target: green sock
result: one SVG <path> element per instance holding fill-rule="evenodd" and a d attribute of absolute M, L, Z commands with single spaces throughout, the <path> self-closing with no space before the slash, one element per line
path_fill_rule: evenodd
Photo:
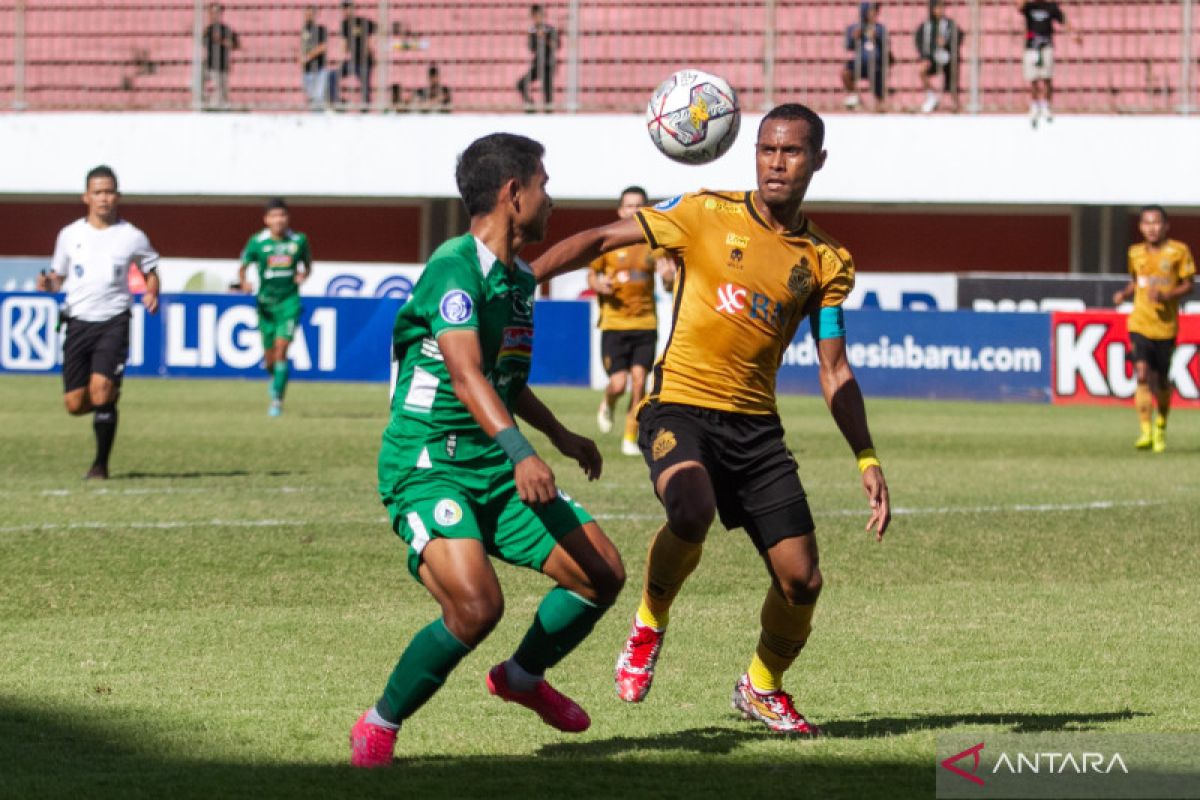
<path fill-rule="evenodd" d="M 389 679 L 383 695 L 376 706 L 377 712 L 388 722 L 399 723 L 413 714 L 441 687 L 450 673 L 471 649 L 458 640 L 446 627 L 442 618 L 438 618 L 415 635 L 402 655 Z"/>
<path fill-rule="evenodd" d="M 289 363 L 286 359 L 275 363 L 273 369 L 272 396 L 277 399 L 283 399 L 289 376 Z"/>
<path fill-rule="evenodd" d="M 555 587 L 544 598 L 538 609 L 533 623 L 513 656 L 517 664 L 533 675 L 541 675 L 559 662 L 586 638 L 608 607 L 598 606 L 561 587 Z"/>

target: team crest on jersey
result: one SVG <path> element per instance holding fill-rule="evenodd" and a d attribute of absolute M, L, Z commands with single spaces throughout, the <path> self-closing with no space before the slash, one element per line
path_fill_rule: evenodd
<path fill-rule="evenodd" d="M 532 320 L 533 308 L 533 303 L 532 298 L 521 292 L 514 291 L 512 294 L 512 309 L 517 321 L 524 322 L 528 322 Z"/>
<path fill-rule="evenodd" d="M 454 289 L 445 293 L 441 299 L 439 306 L 439 313 L 443 320 L 451 324 L 460 324 L 470 319 L 473 309 L 473 302 L 468 294 L 462 290 Z"/>
<path fill-rule="evenodd" d="M 678 196 L 661 201 L 654 206 L 655 209 L 661 211 L 669 211 L 679 204 L 683 197 L 683 195 L 676 195 Z"/>
<path fill-rule="evenodd" d="M 664 457 L 676 447 L 677 441 L 674 433 L 666 429 L 660 428 L 655 437 L 652 444 L 652 458 L 656 461 Z"/>
<path fill-rule="evenodd" d="M 434 519 L 439 525 L 449 527 L 457 524 L 463 519 L 463 512 L 461 506 L 454 500 L 447 498 L 439 501 L 434 508 L 433 515 Z"/>
<path fill-rule="evenodd" d="M 802 303 L 806 300 L 812 289 L 812 275 L 810 265 L 807 257 L 802 257 L 799 263 L 792 268 L 788 281 L 788 289 L 798 302 Z"/>
<path fill-rule="evenodd" d="M 730 252 L 726 266 L 731 269 L 740 270 L 744 267 L 742 263 L 744 256 L 743 250 L 735 246 Z"/>
<path fill-rule="evenodd" d="M 1170 271 L 1171 267 L 1171 263 L 1169 259 L 1164 259 L 1160 261 L 1159 267 L 1160 271 L 1165 272 Z"/>

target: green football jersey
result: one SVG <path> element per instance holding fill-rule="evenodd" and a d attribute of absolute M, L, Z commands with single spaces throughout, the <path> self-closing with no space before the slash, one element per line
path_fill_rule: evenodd
<path fill-rule="evenodd" d="M 311 269 L 311 256 L 306 234 L 287 230 L 282 239 L 274 239 L 269 230 L 264 229 L 251 237 L 244 248 L 241 259 L 242 263 L 256 266 L 259 282 L 257 297 L 261 303 L 275 303 L 298 294 L 299 288 L 295 281 L 298 264 L 303 263 L 306 270 Z"/>
<path fill-rule="evenodd" d="M 497 447 L 482 432 L 472 415 L 456 396 L 436 338 L 447 330 L 477 330 L 481 347 L 483 371 L 510 413 L 529 376 L 533 339 L 533 303 L 537 283 L 529 266 L 520 259 L 509 269 L 470 233 L 447 241 L 434 252 L 405 305 L 398 312 L 393 331 L 394 356 L 398 366 L 389 425 L 384 433 L 381 469 L 395 456 L 398 466 L 417 445 L 435 442 L 451 435 L 481 455 Z"/>

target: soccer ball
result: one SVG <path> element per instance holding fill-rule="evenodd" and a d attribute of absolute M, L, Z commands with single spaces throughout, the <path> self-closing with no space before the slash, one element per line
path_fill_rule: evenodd
<path fill-rule="evenodd" d="M 740 110 L 735 92 L 724 79 L 708 73 L 691 69 L 675 72 L 655 90 L 647 107 L 647 126 L 652 141 L 664 155 L 676 161 L 692 164 L 709 163 L 727 152 L 736 139 L 740 124 Z"/>

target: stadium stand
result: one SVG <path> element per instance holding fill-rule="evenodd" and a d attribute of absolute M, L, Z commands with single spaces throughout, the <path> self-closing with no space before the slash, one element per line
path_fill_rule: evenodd
<path fill-rule="evenodd" d="M 812 0 L 804 3 L 763 0 L 665 0 L 649 5 L 613 0 L 557 0 L 545 3 L 548 21 L 562 31 L 563 45 L 556 80 L 556 108 L 585 111 L 637 111 L 658 81 L 677 68 L 692 66 L 721 74 L 740 90 L 744 108 L 757 110 L 773 102 L 796 98 L 822 110 L 840 109 L 844 28 L 856 18 L 858 4 L 849 0 Z M 119 0 L 100 6 L 87 0 L 0 0 L 0 110 L 102 109 L 183 110 L 199 107 L 197 58 L 205 4 L 189 0 Z M 1105 113 L 1173 113 L 1197 108 L 1199 13 L 1188 13 L 1193 0 L 1097 0 L 1062 4 L 1079 42 L 1063 36 L 1057 49 L 1056 108 L 1062 111 Z M 409 91 L 423 84 L 428 64 L 438 63 L 457 110 L 502 111 L 521 107 L 514 83 L 530 61 L 525 41 L 529 4 L 523 0 L 454 0 L 415 2 L 362 0 L 356 12 L 381 21 L 374 78 L 379 108 L 385 107 L 392 83 Z M 230 86 L 233 108 L 245 110 L 298 110 L 304 107 L 297 56 L 303 1 L 227 0 L 224 19 L 241 36 L 241 49 L 234 55 Z M 1020 67 L 1023 25 L 1010 0 L 951 0 L 947 11 L 968 33 L 963 50 L 962 83 L 966 107 L 988 112 L 1024 111 L 1029 100 Z M 911 111 L 921 104 L 913 32 L 926 14 L 927 0 L 894 0 L 883 4 L 881 20 L 890 30 L 894 59 L 889 84 L 893 110 Z M 319 21 L 330 29 L 335 62 L 342 59 L 339 4 L 319 1 Z"/>

